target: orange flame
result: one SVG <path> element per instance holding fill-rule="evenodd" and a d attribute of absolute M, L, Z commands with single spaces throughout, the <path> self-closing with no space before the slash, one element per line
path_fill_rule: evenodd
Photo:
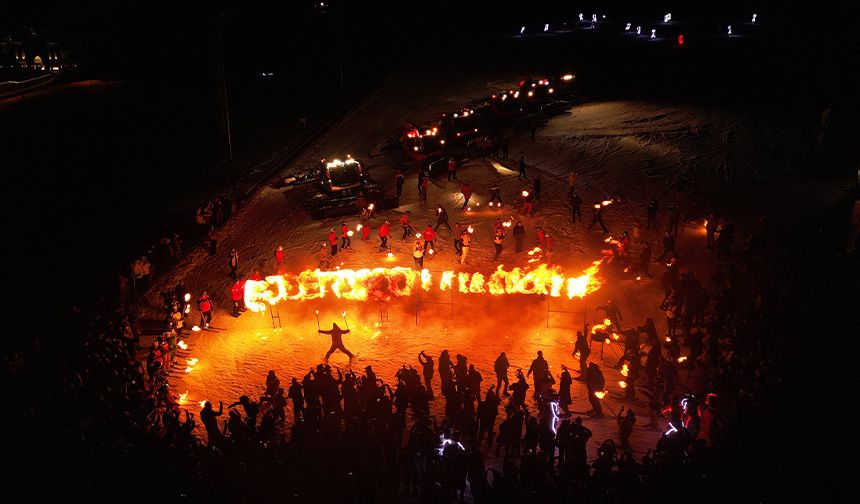
<path fill-rule="evenodd" d="M 602 400 L 605 396 L 607 392 L 605 391 L 595 391 L 594 394 L 597 398 Z"/>
<path fill-rule="evenodd" d="M 188 365 L 191 366 L 193 366 L 197 364 L 199 360 L 200 359 L 194 358 L 187 358 L 186 360 Z"/>
<path fill-rule="evenodd" d="M 187 399 L 188 393 L 188 391 L 187 391 L 184 393 L 179 394 L 179 403 L 180 405 L 185 403 Z"/>
<path fill-rule="evenodd" d="M 180 340 L 177 344 L 177 346 L 183 350 L 187 350 L 188 346 L 183 340 Z"/>
<path fill-rule="evenodd" d="M 454 278 L 458 283 L 458 291 L 465 294 L 488 293 L 492 295 L 514 294 L 545 295 L 553 297 L 581 298 L 601 288 L 603 282 L 598 273 L 601 261 L 596 261 L 577 277 L 566 277 L 558 267 L 541 264 L 532 269 L 515 267 L 508 271 L 500 264 L 492 274 L 443 271 L 438 279 L 427 269 L 419 271 L 403 267 L 352 270 L 346 269 L 332 271 L 306 270 L 296 275 L 272 275 L 260 281 L 247 280 L 245 286 L 245 305 L 254 312 L 264 311 L 267 305 L 272 305 L 285 300 L 311 300 L 333 295 L 339 299 L 362 301 L 368 300 L 383 301 L 411 295 L 417 287 L 429 292 L 435 285 L 443 291 L 453 288 Z"/>
<path fill-rule="evenodd" d="M 193 367 L 191 366 L 187 366 L 185 369 L 185 373 L 190 373 L 193 369 Z"/>
<path fill-rule="evenodd" d="M 594 324 L 591 329 L 591 334 L 594 335 L 599 332 L 603 331 L 608 327 L 612 325 L 611 319 L 605 318 L 602 324 L 598 323 Z"/>
<path fill-rule="evenodd" d="M 622 389 L 626 389 L 627 385 L 628 384 L 624 381 L 619 381 L 619 385 Z"/>
<path fill-rule="evenodd" d="M 195 325 L 192 327 L 192 331 L 197 332 L 199 332 L 201 330 L 199 326 Z"/>
<path fill-rule="evenodd" d="M 687 356 L 682 356 L 677 359 L 678 364 L 679 363 L 681 363 L 687 360 Z"/>
<path fill-rule="evenodd" d="M 203 400 L 198 403 L 201 408 L 203 408 L 205 407 L 205 403 L 208 401 L 204 400 Z"/>
<path fill-rule="evenodd" d="M 621 375 L 627 377 L 629 373 L 629 369 L 627 363 L 623 364 L 621 371 Z"/>

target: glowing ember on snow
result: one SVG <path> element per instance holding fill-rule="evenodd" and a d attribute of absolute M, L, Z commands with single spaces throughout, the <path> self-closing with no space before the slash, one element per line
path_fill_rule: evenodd
<path fill-rule="evenodd" d="M 629 369 L 627 364 L 626 363 L 622 366 L 621 375 L 627 377 L 629 373 Z"/>
<path fill-rule="evenodd" d="M 187 350 L 188 346 L 183 340 L 180 340 L 177 344 L 177 346 L 183 350 Z"/>
<path fill-rule="evenodd" d="M 492 295 L 515 294 L 547 295 L 554 297 L 581 298 L 599 289 L 603 285 L 599 273 L 600 261 L 596 261 L 578 276 L 568 278 L 558 267 L 541 264 L 531 269 L 515 267 L 507 271 L 501 264 L 491 274 L 444 271 L 437 282 L 429 270 L 418 271 L 403 267 L 327 271 L 315 270 L 306 270 L 297 275 L 274 275 L 260 281 L 248 280 L 245 285 L 245 304 L 251 310 L 257 312 L 264 311 L 267 304 L 272 305 L 285 300 L 308 300 L 333 296 L 340 299 L 385 301 L 395 298 L 410 296 L 417 287 L 428 291 L 436 284 L 440 290 L 451 289 L 456 274 L 459 291 L 465 293 L 488 293 Z"/>
<path fill-rule="evenodd" d="M 192 327 L 192 331 L 197 332 L 198 332 L 202 329 L 199 326 L 195 325 Z"/>
<path fill-rule="evenodd" d="M 602 400 L 605 396 L 607 392 L 605 391 L 595 391 L 594 394 L 597 398 Z"/>

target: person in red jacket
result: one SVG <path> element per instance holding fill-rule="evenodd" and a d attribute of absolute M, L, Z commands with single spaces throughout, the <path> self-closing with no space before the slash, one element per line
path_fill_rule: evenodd
<path fill-rule="evenodd" d="M 233 285 L 231 289 L 231 296 L 233 303 L 233 308 L 232 315 L 237 318 L 242 312 L 246 310 L 244 303 L 244 289 L 245 281 L 239 278 Z"/>
<path fill-rule="evenodd" d="M 542 227 L 538 227 L 537 230 L 537 237 L 539 245 L 539 247 L 543 250 L 547 249 L 546 248 L 546 232 L 544 231 Z"/>
<path fill-rule="evenodd" d="M 362 230 L 362 240 L 366 242 L 369 238 L 370 231 L 370 227 L 366 225 L 362 225 L 361 232 Z"/>
<path fill-rule="evenodd" d="M 351 248 L 351 239 L 349 233 L 350 231 L 345 222 L 342 222 L 341 227 L 341 244 L 340 248 L 343 249 Z"/>
<path fill-rule="evenodd" d="M 425 254 L 429 248 L 434 248 L 436 236 L 436 233 L 431 224 L 428 224 L 423 233 L 424 244 L 424 248 Z"/>
<path fill-rule="evenodd" d="M 276 265 L 279 266 L 284 263 L 284 253 L 283 246 L 279 245 L 275 251 L 275 253 L 274 253 Z"/>
<path fill-rule="evenodd" d="M 472 188 L 469 181 L 464 181 L 461 187 L 461 191 L 463 195 L 464 199 L 464 203 L 462 209 L 466 209 L 470 200 L 472 193 Z"/>
<path fill-rule="evenodd" d="M 554 239 L 549 233 L 545 233 L 545 243 L 544 256 L 546 264 L 552 264 L 552 257 L 554 250 Z"/>
<path fill-rule="evenodd" d="M 200 327 L 204 328 L 208 328 L 212 319 L 212 312 L 214 307 L 210 297 L 206 291 L 203 292 L 196 302 L 201 315 Z"/>
<path fill-rule="evenodd" d="M 337 254 L 337 236 L 333 227 L 328 234 L 328 239 L 330 246 L 331 255 L 334 256 Z"/>
<path fill-rule="evenodd" d="M 409 216 L 412 212 L 408 211 L 402 215 L 400 220 L 400 224 L 402 227 L 403 233 L 401 241 L 405 241 L 409 238 L 412 233 L 412 228 L 409 222 Z"/>
<path fill-rule="evenodd" d="M 425 202 L 427 201 L 428 181 L 428 177 L 424 176 L 419 183 L 419 193 L 421 201 Z"/>
<path fill-rule="evenodd" d="M 381 241 L 379 250 L 384 251 L 388 250 L 388 246 L 387 242 L 390 234 L 389 222 L 387 219 L 380 227 L 378 233 Z"/>
<path fill-rule="evenodd" d="M 526 190 L 522 191 L 523 203 L 523 214 L 527 215 L 531 215 L 534 210 L 534 195 L 530 192 Z"/>

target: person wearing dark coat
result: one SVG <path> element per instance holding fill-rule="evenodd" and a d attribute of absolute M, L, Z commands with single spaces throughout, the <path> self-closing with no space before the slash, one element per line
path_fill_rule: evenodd
<path fill-rule="evenodd" d="M 344 330 L 339 328 L 337 324 L 333 322 L 332 329 L 328 330 L 318 330 L 319 333 L 331 335 L 331 346 L 325 355 L 324 360 L 327 361 L 331 354 L 336 350 L 340 350 L 351 359 L 355 356 L 344 345 L 341 335 L 350 333 L 349 329 Z"/>
<path fill-rule="evenodd" d="M 593 207 L 593 217 L 588 229 L 591 230 L 595 224 L 599 224 L 602 229 L 604 233 L 608 233 L 608 229 L 603 222 L 603 208 L 601 204 L 595 204 Z"/>
<path fill-rule="evenodd" d="M 587 391 L 592 408 L 591 412 L 594 417 L 603 417 L 601 401 L 595 394 L 597 392 L 603 392 L 605 389 L 605 379 L 602 372 L 595 362 L 591 362 L 588 366 L 586 379 Z"/>
<path fill-rule="evenodd" d="M 506 352 L 501 352 L 495 361 L 494 366 L 494 370 L 497 378 L 496 391 L 502 391 L 505 396 L 509 395 L 508 390 L 509 386 L 508 371 L 510 365 L 505 353 Z M 504 388 L 502 388 L 502 383 L 504 383 Z"/>
<path fill-rule="evenodd" d="M 575 190 L 570 195 L 569 201 L 571 205 L 571 209 L 572 221 L 574 223 L 578 222 L 582 223 L 581 212 L 582 199 Z"/>
<path fill-rule="evenodd" d="M 579 372 L 581 376 L 577 379 L 583 380 L 587 377 L 587 361 L 591 351 L 585 335 L 581 331 L 577 331 L 577 337 L 573 353 L 574 357 L 578 356 L 580 367 Z"/>
<path fill-rule="evenodd" d="M 521 221 L 517 221 L 516 225 L 514 227 L 512 232 L 514 237 L 515 243 L 515 252 L 519 253 L 523 251 L 523 243 L 525 234 L 525 230 L 523 225 L 522 225 Z"/>
<path fill-rule="evenodd" d="M 656 200 L 652 199 L 648 204 L 647 209 L 647 220 L 646 229 L 657 229 L 656 222 L 658 208 L 658 204 Z"/>

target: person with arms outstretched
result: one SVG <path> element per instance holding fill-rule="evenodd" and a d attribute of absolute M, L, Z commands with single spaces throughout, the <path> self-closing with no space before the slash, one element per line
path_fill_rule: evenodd
<path fill-rule="evenodd" d="M 331 335 L 331 339 L 332 341 L 330 349 L 326 353 L 324 359 L 327 362 L 330 356 L 335 350 L 339 350 L 345 354 L 351 359 L 355 356 L 344 346 L 341 335 L 350 333 L 350 329 L 343 330 L 334 322 L 331 330 L 319 330 L 318 332 L 322 334 L 327 334 Z"/>

